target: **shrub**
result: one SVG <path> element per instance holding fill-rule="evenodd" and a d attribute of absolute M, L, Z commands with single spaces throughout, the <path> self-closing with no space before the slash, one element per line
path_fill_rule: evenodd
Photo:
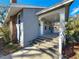
<path fill-rule="evenodd" d="M 66 29 L 65 33 L 66 37 L 66 42 L 68 45 L 69 42 L 74 43 L 72 42 L 77 42 L 78 44 L 79 40 L 79 20 L 72 20 L 74 21 L 69 21 L 66 25 Z"/>
<path fill-rule="evenodd" d="M 0 27 L 0 33 L 2 33 L 2 37 L 4 40 L 5 44 L 9 43 L 10 41 L 9 35 L 9 31 L 8 27 Z"/>

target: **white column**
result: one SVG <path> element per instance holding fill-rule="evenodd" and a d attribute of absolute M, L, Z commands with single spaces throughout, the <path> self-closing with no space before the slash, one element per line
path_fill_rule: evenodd
<path fill-rule="evenodd" d="M 39 17 L 40 29 L 39 27 L 40 31 L 40 35 L 41 37 L 44 33 L 44 22 L 42 21 L 42 17 Z"/>
<path fill-rule="evenodd" d="M 43 35 L 44 33 L 44 25 L 43 21 L 40 20 L 40 34 Z"/>
<path fill-rule="evenodd" d="M 60 58 L 58 59 L 62 59 L 62 44 L 65 39 L 64 33 L 65 29 L 65 12 L 61 12 L 63 13 L 60 13 L 60 27 L 59 40 L 59 49 L 60 57 L 59 55 Z"/>

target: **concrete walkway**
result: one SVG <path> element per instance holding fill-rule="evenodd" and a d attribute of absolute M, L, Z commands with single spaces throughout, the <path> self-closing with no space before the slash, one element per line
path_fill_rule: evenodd
<path fill-rule="evenodd" d="M 0 51 L 0 57 L 2 57 L 4 55 L 1 49 Z"/>
<path fill-rule="evenodd" d="M 9 54 L 10 55 L 4 56 L 4 57 L 0 57 L 0 59 L 59 59 L 59 51 L 58 51 L 58 38 L 56 37 L 56 38 L 52 38 L 49 40 L 48 38 L 43 38 L 43 39 L 45 39 L 45 40 L 42 40 L 42 42 L 38 42 L 38 39 L 36 44 L 33 44 L 33 46 L 30 47 L 25 47 L 25 48 L 23 48 L 23 49 L 18 51 L 12 54 Z M 42 39 L 42 38 L 41 38 Z M 47 39 L 48 39 L 48 40 Z"/>

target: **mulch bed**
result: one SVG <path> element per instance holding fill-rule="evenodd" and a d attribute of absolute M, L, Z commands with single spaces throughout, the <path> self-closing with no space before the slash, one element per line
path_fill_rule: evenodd
<path fill-rule="evenodd" d="M 70 45 L 63 47 L 63 53 L 61 53 L 69 59 L 79 59 L 79 54 L 78 56 L 79 48 L 79 43 L 77 43 L 73 45 Z"/>
<path fill-rule="evenodd" d="M 5 45 L 1 51 L 2 51 L 4 55 L 7 55 L 15 52 L 21 49 L 20 45 L 16 44 L 11 44 L 13 45 L 8 44 L 6 45 Z"/>
<path fill-rule="evenodd" d="M 66 45 L 63 49 L 62 54 L 67 57 L 68 57 L 68 58 L 73 56 L 75 54 L 73 48 L 73 46 L 71 45 Z"/>

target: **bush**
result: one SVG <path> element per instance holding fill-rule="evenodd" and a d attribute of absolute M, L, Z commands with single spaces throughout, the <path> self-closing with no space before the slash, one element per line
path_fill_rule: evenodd
<path fill-rule="evenodd" d="M 9 34 L 9 30 L 8 27 L 0 27 L 0 33 L 2 33 L 1 37 L 2 36 L 6 45 L 8 43 L 10 42 Z"/>
<path fill-rule="evenodd" d="M 76 42 L 78 43 L 79 41 L 79 20 L 75 20 L 68 22 L 66 25 L 66 29 L 65 33 L 66 37 L 66 42 L 68 45 L 71 41 L 71 43 Z"/>

